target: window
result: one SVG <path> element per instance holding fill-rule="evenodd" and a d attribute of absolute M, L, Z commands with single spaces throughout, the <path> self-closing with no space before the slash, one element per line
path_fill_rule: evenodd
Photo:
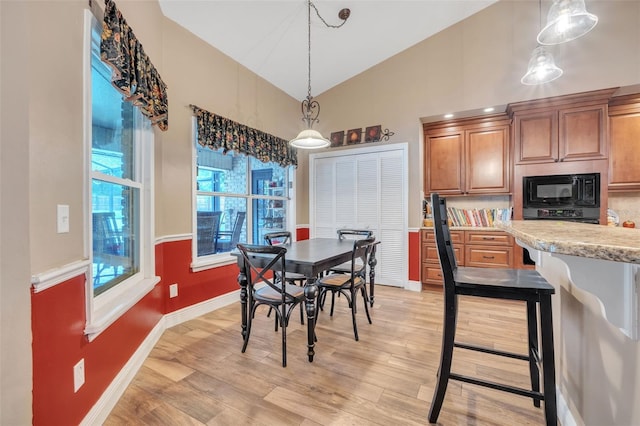
<path fill-rule="evenodd" d="M 288 229 L 288 217 L 290 168 L 281 166 L 276 163 L 264 163 L 253 157 L 231 152 L 223 154 L 222 149 L 216 151 L 196 144 L 195 183 L 195 219 L 194 258 L 203 258 L 230 252 L 238 242 L 264 244 L 264 233 Z"/>
<path fill-rule="evenodd" d="M 87 283 L 88 312 L 87 335 L 96 335 L 105 328 L 149 291 L 155 283 L 151 237 L 152 156 L 153 138 L 150 122 L 111 85 L 111 68 L 100 60 L 100 46 L 101 26 L 93 15 L 87 11 L 87 76 L 86 105 L 90 105 L 86 115 L 86 136 L 88 172 L 88 209 L 90 213 L 88 237 L 91 266 Z"/>

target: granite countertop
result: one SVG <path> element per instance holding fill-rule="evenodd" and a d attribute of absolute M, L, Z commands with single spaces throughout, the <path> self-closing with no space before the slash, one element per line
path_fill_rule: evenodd
<path fill-rule="evenodd" d="M 548 252 L 620 262 L 640 264 L 640 229 L 604 226 L 564 221 L 538 220 L 517 220 L 497 225 L 512 235 L 518 240 L 534 249 Z"/>

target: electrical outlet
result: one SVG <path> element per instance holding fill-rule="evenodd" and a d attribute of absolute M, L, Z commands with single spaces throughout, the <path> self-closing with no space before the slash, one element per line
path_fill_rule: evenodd
<path fill-rule="evenodd" d="M 177 297 L 178 295 L 178 284 L 176 283 L 169 285 L 169 297 L 172 298 Z"/>
<path fill-rule="evenodd" d="M 82 385 L 84 384 L 85 380 L 85 372 L 84 359 L 82 359 L 73 367 L 74 383 L 74 392 L 77 392 Z"/>

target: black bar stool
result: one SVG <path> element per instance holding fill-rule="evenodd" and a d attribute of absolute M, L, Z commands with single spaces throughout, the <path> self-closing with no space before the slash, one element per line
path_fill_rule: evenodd
<path fill-rule="evenodd" d="M 551 296 L 556 291 L 537 271 L 529 270 L 464 267 L 457 266 L 448 226 L 446 200 L 441 198 L 436 194 L 431 194 L 434 228 L 439 257 L 444 279 L 444 321 L 441 357 L 437 381 L 429 413 L 429 423 L 436 423 L 441 409 L 449 380 L 456 380 L 532 398 L 535 406 L 540 408 L 540 402 L 544 401 L 546 425 L 557 425 L 557 417 Z M 457 342 L 455 338 L 458 301 L 458 295 L 525 301 L 527 306 L 528 342 L 529 350 L 527 355 L 508 352 Z M 454 348 L 458 348 L 528 361 L 531 380 L 531 390 L 454 373 L 451 369 Z M 542 364 L 543 392 L 540 391 L 540 375 L 539 364 Z M 540 328 L 541 348 L 538 339 L 538 324 Z"/>

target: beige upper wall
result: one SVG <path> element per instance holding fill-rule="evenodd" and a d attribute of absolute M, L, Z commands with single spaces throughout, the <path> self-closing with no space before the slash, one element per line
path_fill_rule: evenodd
<path fill-rule="evenodd" d="M 84 258 L 84 224 L 83 81 L 83 62 L 84 12 L 89 6 L 86 0 L 66 0 L 62 1 L 26 1 L 27 26 L 23 30 L 28 44 L 27 61 L 24 68 L 28 74 L 29 90 L 24 92 L 28 98 L 29 168 L 29 205 L 32 273 L 37 274 Z M 286 138 L 297 133 L 298 102 L 163 16 L 156 0 L 118 0 L 118 6 L 168 87 L 169 105 L 169 131 L 163 132 L 154 128 L 155 137 L 156 197 L 155 222 L 156 236 L 191 233 L 191 217 L 192 141 L 190 104 L 196 104 L 205 109 L 272 134 Z M 70 205 L 70 232 L 62 235 L 56 232 L 56 204 Z M 1 0 L 10 5 L 14 0 Z M 95 2 L 101 8 L 105 7 L 102 2 Z"/>
<path fill-rule="evenodd" d="M 169 85 L 169 129 L 163 136 L 163 143 L 159 148 L 162 154 L 161 172 L 157 177 L 156 193 L 163 198 L 156 201 L 156 231 L 158 236 L 190 233 L 192 226 L 192 200 L 191 196 L 192 180 L 192 113 L 188 105 L 192 104 L 230 119 L 283 138 L 293 137 L 299 130 L 296 120 L 299 114 L 299 105 L 297 101 L 225 55 L 211 47 L 180 26 L 165 18 L 163 28 L 163 46 L 165 62 L 162 76 Z"/>
<path fill-rule="evenodd" d="M 409 227 L 420 226 L 420 192 L 422 188 L 422 143 L 421 118 L 526 100 L 612 87 L 640 84 L 640 1 L 588 1 L 588 10 L 599 17 L 599 23 L 592 32 L 577 40 L 549 48 L 565 75 L 550 84 L 530 87 L 520 84 L 520 78 L 524 75 L 531 52 L 535 48 L 538 25 L 538 1 L 507 1 L 503 0 L 458 24 L 410 48 L 317 97 L 322 106 L 319 130 L 328 136 L 331 132 L 379 124 L 396 133 L 389 143 L 409 142 Z M 308 208 L 302 212 L 299 206 L 298 223 L 308 220 Z M 548 9 L 549 2 L 543 2 L 543 17 Z"/>

